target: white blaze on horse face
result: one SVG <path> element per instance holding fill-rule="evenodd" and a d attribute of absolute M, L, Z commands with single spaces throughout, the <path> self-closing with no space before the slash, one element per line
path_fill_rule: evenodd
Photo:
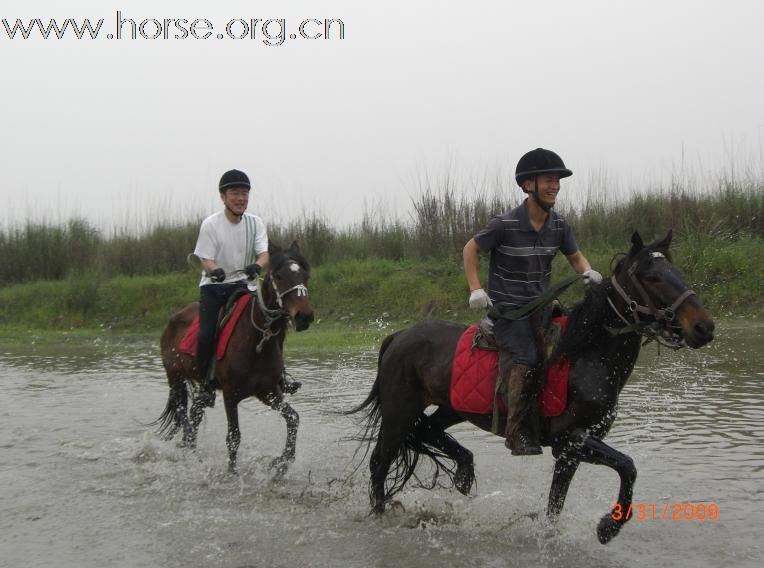
<path fill-rule="evenodd" d="M 300 268 L 298 264 L 293 262 L 293 263 L 290 264 L 290 267 L 289 267 L 292 272 L 299 272 Z"/>

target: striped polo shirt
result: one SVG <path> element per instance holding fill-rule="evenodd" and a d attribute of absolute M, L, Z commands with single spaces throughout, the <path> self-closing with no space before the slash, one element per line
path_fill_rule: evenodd
<path fill-rule="evenodd" d="M 553 210 L 549 212 L 545 225 L 537 232 L 530 223 L 525 201 L 521 205 L 505 214 L 494 217 L 474 238 L 481 251 L 490 253 L 489 275 L 487 292 L 493 303 L 506 309 L 516 308 L 524 305 L 543 294 L 550 284 L 552 261 L 558 250 L 567 256 L 573 254 L 578 250 L 571 228 L 565 219 Z"/>

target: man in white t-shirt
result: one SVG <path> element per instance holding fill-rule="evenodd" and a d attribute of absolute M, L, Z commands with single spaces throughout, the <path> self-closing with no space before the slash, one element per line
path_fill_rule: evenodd
<path fill-rule="evenodd" d="M 194 252 L 200 259 L 204 269 L 200 284 L 199 328 L 197 360 L 201 389 L 199 395 L 207 406 L 213 406 L 215 398 L 214 380 L 210 373 L 215 349 L 215 338 L 219 311 L 235 290 L 246 287 L 246 278 L 255 278 L 269 262 L 268 239 L 265 225 L 260 217 L 246 212 L 250 189 L 250 181 L 245 173 L 235 169 L 224 173 L 219 182 L 219 193 L 224 206 L 223 210 L 209 216 L 203 220 Z"/>

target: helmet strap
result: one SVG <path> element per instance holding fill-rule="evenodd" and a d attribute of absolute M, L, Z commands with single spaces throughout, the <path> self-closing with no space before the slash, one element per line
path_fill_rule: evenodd
<path fill-rule="evenodd" d="M 537 180 L 534 176 L 533 183 L 533 191 L 529 193 L 531 194 L 535 202 L 547 213 L 549 213 L 553 206 L 543 202 L 538 195 Z"/>
<path fill-rule="evenodd" d="M 231 214 L 232 215 L 240 220 L 243 216 L 243 212 L 242 214 L 238 214 L 231 209 L 227 203 L 227 189 L 223 194 L 223 201 L 225 209 L 227 209 Z"/>

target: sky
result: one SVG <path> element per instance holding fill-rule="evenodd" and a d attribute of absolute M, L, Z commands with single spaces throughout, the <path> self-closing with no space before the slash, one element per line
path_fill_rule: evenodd
<path fill-rule="evenodd" d="M 412 199 L 427 184 L 452 176 L 467 193 L 489 178 L 518 203 L 522 196 L 511 180 L 516 162 L 527 150 L 542 146 L 558 152 L 575 175 L 562 183 L 566 200 L 576 204 L 593 192 L 625 192 L 684 175 L 699 183 L 725 174 L 761 176 L 764 171 L 764 33 L 764 3 L 758 1 L 656 0 L 416 1 L 208 1 L 72 0 L 68 2 L 3 0 L 0 10 L 0 125 L 0 223 L 6 226 L 29 220 L 58 221 L 77 215 L 104 226 L 141 226 L 202 216 L 220 208 L 216 185 L 223 172 L 234 167 L 246 171 L 253 183 L 250 210 L 268 219 L 286 220 L 318 212 L 339 226 L 359 222 L 364 211 L 406 216 Z M 7 36 L 18 17 L 25 25 L 31 20 L 104 20 L 97 40 L 78 39 L 70 32 L 63 39 Z M 344 39 L 334 23 L 331 38 L 278 40 L 282 17 L 286 36 L 303 31 L 311 37 L 324 29 L 314 20 L 342 19 Z M 209 39 L 175 38 L 196 19 L 198 37 L 208 33 L 204 18 L 213 26 Z M 246 33 L 239 19 L 247 21 L 255 37 L 235 40 L 224 35 L 229 21 L 232 36 Z M 121 39 L 104 37 L 116 30 L 117 11 L 124 20 Z M 148 38 L 131 39 L 130 19 Z M 263 37 L 262 20 L 268 20 L 271 39 Z M 170 22 L 160 34 L 153 20 Z"/>

